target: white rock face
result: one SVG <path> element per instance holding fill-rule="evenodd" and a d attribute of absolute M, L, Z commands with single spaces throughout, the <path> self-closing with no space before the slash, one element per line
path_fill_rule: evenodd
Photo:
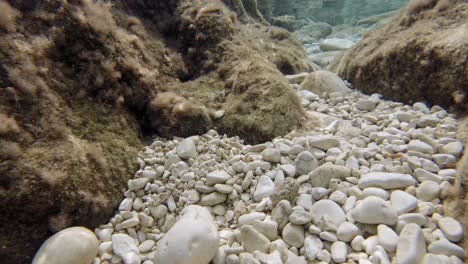
<path fill-rule="evenodd" d="M 61 264 L 65 263 L 76 264 L 92 263 L 98 252 L 98 240 L 93 232 L 83 227 L 72 227 L 63 230 L 55 234 L 46 240 L 36 254 L 33 260 L 32 264 Z"/>
<path fill-rule="evenodd" d="M 406 225 L 401 232 L 400 235 L 397 247 L 396 256 L 397 263 L 419 264 L 422 260 L 426 252 L 426 245 L 423 233 L 421 229 L 418 225 L 410 223 Z"/>
<path fill-rule="evenodd" d="M 176 148 L 177 155 L 181 158 L 184 159 L 194 158 L 198 156 L 198 155 L 194 141 L 190 138 L 185 138 L 187 139 L 182 140 Z"/>
<path fill-rule="evenodd" d="M 310 211 L 313 217 L 313 220 L 314 224 L 318 224 L 321 219 L 325 216 L 329 217 L 334 223 L 335 225 L 339 225 L 347 220 L 344 212 L 340 206 L 333 201 L 329 200 L 320 200 L 312 205 L 312 207 Z"/>
<path fill-rule="evenodd" d="M 216 254 L 220 241 L 217 229 L 210 214 L 207 209 L 196 205 L 189 205 L 183 210 L 179 219 L 157 244 L 155 255 L 153 262 L 158 263 L 176 264 L 180 263 L 193 264 L 208 264 Z"/>
<path fill-rule="evenodd" d="M 391 189 L 404 188 L 410 186 L 416 185 L 416 180 L 408 174 L 395 173 L 383 172 L 372 172 L 367 174 L 362 175 L 358 183 L 359 187 L 363 189 L 369 187 L 378 187 L 384 189 Z"/>
<path fill-rule="evenodd" d="M 459 242 L 463 237 L 464 232 L 463 227 L 458 221 L 451 217 L 444 217 L 438 220 L 438 224 L 439 228 L 443 231 L 444 234 L 450 241 L 455 242 Z"/>
<path fill-rule="evenodd" d="M 382 224 L 393 225 L 397 223 L 397 212 L 391 207 L 381 198 L 372 196 L 373 197 L 368 197 L 361 201 L 351 212 L 353 219 L 361 223 L 370 224 Z"/>
<path fill-rule="evenodd" d="M 114 254 L 118 256 L 122 259 L 125 264 L 137 264 L 141 262 L 140 258 L 138 254 L 140 253 L 138 248 L 133 238 L 125 234 L 113 234 L 112 237 L 112 247 Z"/>
<path fill-rule="evenodd" d="M 257 202 L 261 201 L 264 198 L 268 197 L 274 193 L 275 191 L 275 185 L 273 181 L 269 177 L 264 175 L 260 177 L 254 193 L 254 200 Z"/>

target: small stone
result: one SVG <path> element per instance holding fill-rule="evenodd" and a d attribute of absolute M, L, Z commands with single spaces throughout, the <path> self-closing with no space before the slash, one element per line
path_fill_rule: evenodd
<path fill-rule="evenodd" d="M 254 194 L 253 199 L 257 202 L 261 201 L 264 198 L 268 197 L 274 193 L 275 191 L 275 185 L 273 181 L 267 176 L 264 175 L 259 178 Z"/>
<path fill-rule="evenodd" d="M 235 189 L 231 186 L 226 184 L 217 184 L 214 186 L 216 191 L 220 193 L 226 194 L 230 194 Z"/>
<path fill-rule="evenodd" d="M 440 239 L 429 244 L 428 248 L 428 252 L 435 254 L 439 254 L 448 256 L 452 256 L 453 255 L 463 259 L 464 255 L 464 249 L 461 247 L 449 241 L 444 239 Z"/>
<path fill-rule="evenodd" d="M 347 257 L 347 247 L 345 243 L 341 241 L 337 241 L 333 243 L 331 247 L 331 255 L 334 262 L 338 263 L 342 263 L 346 261 Z"/>
<path fill-rule="evenodd" d="M 214 224 L 212 216 L 206 208 L 195 205 L 189 205 L 183 209 L 178 220 L 163 237 L 157 244 L 153 260 L 154 263 L 164 263 L 171 264 L 180 263 L 189 264 L 208 263 L 213 259 L 217 252 L 220 241 L 216 225 Z"/>
<path fill-rule="evenodd" d="M 396 255 L 396 259 L 397 263 L 419 264 L 423 258 L 426 253 L 426 245 L 422 230 L 418 225 L 414 224 L 406 224 L 400 234 L 397 246 Z"/>
<path fill-rule="evenodd" d="M 343 222 L 343 223 L 339 225 L 337 231 L 337 235 L 338 239 L 344 242 L 348 242 L 352 240 L 355 236 L 359 234 L 359 229 L 357 226 L 350 222 Z"/>
<path fill-rule="evenodd" d="M 444 234 L 450 241 L 455 242 L 459 242 L 463 237 L 464 232 L 463 227 L 458 221 L 451 217 L 444 217 L 438 220 L 438 224 L 439 228 L 443 231 Z"/>
<path fill-rule="evenodd" d="M 304 175 L 315 169 L 317 166 L 317 161 L 315 157 L 308 151 L 304 151 L 300 153 L 299 153 L 295 160 L 296 167 L 297 169 L 297 173 L 300 175 Z"/>
<path fill-rule="evenodd" d="M 393 229 L 392 229 L 387 226 L 382 224 L 377 226 L 377 232 L 379 243 L 387 252 L 395 252 L 398 242 L 399 237 L 398 236 Z"/>
<path fill-rule="evenodd" d="M 206 184 L 208 185 L 212 185 L 219 184 L 217 183 L 223 184 L 230 179 L 231 179 L 231 176 L 227 173 L 224 171 L 215 171 L 211 172 L 206 175 Z"/>
<path fill-rule="evenodd" d="M 268 148 L 264 150 L 263 151 L 261 154 L 264 160 L 268 162 L 276 163 L 280 162 L 281 158 L 281 155 L 280 150 L 273 148 Z"/>
<path fill-rule="evenodd" d="M 398 217 L 398 221 L 402 221 L 406 223 L 414 223 L 420 225 L 420 226 L 425 225 L 428 221 L 428 219 L 424 215 L 417 213 L 406 213 L 408 214 L 403 214 Z"/>
<path fill-rule="evenodd" d="M 250 225 L 245 225 L 241 227 L 240 232 L 240 240 L 243 244 L 244 247 L 247 251 L 252 253 L 257 250 L 264 253 L 267 253 L 270 246 L 270 242 L 268 238 L 263 235 L 255 229 Z"/>
<path fill-rule="evenodd" d="M 288 223 L 283 229 L 282 236 L 285 242 L 292 246 L 297 248 L 301 248 L 303 246 L 305 237 L 304 236 L 304 227 L 300 225 L 295 225 L 291 223 Z"/>
<path fill-rule="evenodd" d="M 361 99 L 356 103 L 355 107 L 359 110 L 364 111 L 370 111 L 375 109 L 378 103 L 378 101 L 377 100 L 369 99 Z"/>
<path fill-rule="evenodd" d="M 128 189 L 131 191 L 137 190 L 143 188 L 149 180 L 148 178 L 136 178 L 138 179 L 129 180 L 128 183 Z"/>
<path fill-rule="evenodd" d="M 205 206 L 212 206 L 220 204 L 226 201 L 227 199 L 227 195 L 225 194 L 220 193 L 216 192 L 213 192 L 213 193 L 203 196 L 200 202 L 200 205 Z"/>
<path fill-rule="evenodd" d="M 314 236 L 307 236 L 304 241 L 304 254 L 306 258 L 310 261 L 314 261 L 323 248 L 323 244 L 321 240 L 318 237 Z"/>
<path fill-rule="evenodd" d="M 167 215 L 168 209 L 165 205 L 160 204 L 160 205 L 154 207 L 154 206 L 149 207 L 151 214 L 154 218 L 159 219 L 163 218 Z"/>
<path fill-rule="evenodd" d="M 198 155 L 194 141 L 190 138 L 187 138 L 181 141 L 176 148 L 177 155 L 181 158 L 183 159 L 196 158 Z"/>
<path fill-rule="evenodd" d="M 330 242 L 334 242 L 338 240 L 337 236 L 333 233 L 326 231 L 325 232 L 321 232 L 319 235 L 319 236 L 322 240 Z"/>
<path fill-rule="evenodd" d="M 285 176 L 291 177 L 295 177 L 297 173 L 297 170 L 295 166 L 291 164 L 284 164 L 286 165 L 281 165 L 279 166 L 282 171 L 287 175 Z"/>
<path fill-rule="evenodd" d="M 318 224 L 320 220 L 321 220 L 323 216 L 327 216 L 336 224 L 334 225 L 339 225 L 347 220 L 344 212 L 340 206 L 333 201 L 329 200 L 320 200 L 312 205 L 310 212 L 312 215 L 314 224 Z"/>
<path fill-rule="evenodd" d="M 311 213 L 304 211 L 294 211 L 289 217 L 289 221 L 294 224 L 297 225 L 303 225 L 308 223 L 311 222 L 313 217 Z"/>
<path fill-rule="evenodd" d="M 142 253 L 146 253 L 152 250 L 152 249 L 155 245 L 155 241 L 153 240 L 146 240 L 138 246 L 139 251 Z"/>
<path fill-rule="evenodd" d="M 395 190 L 397 191 L 393 191 L 390 197 L 391 205 L 397 212 L 398 215 L 409 212 L 415 209 L 417 205 L 417 199 L 412 195 L 400 190 Z"/>
<path fill-rule="evenodd" d="M 397 112 L 396 115 L 397 119 L 401 122 L 405 122 L 408 123 L 413 119 L 413 115 L 407 112 Z"/>
<path fill-rule="evenodd" d="M 440 186 L 436 182 L 430 181 L 425 181 L 420 184 L 416 190 L 416 196 L 419 200 L 427 202 L 432 200 L 437 197 L 438 197 L 440 190 Z"/>
<path fill-rule="evenodd" d="M 278 237 L 278 225 L 276 222 L 269 220 L 259 221 L 261 220 L 254 220 L 253 227 L 262 234 L 267 237 L 270 241 L 275 241 Z"/>
<path fill-rule="evenodd" d="M 240 226 L 247 225 L 252 225 L 256 219 L 261 221 L 261 220 L 265 219 L 266 216 L 265 213 L 256 212 L 252 212 L 248 214 L 242 215 L 238 218 L 238 222 Z"/>
<path fill-rule="evenodd" d="M 440 264 L 451 264 L 450 258 L 448 256 L 442 255 L 438 255 L 429 253 L 425 255 L 421 263 L 422 264 L 431 264 L 435 263 Z"/>
<path fill-rule="evenodd" d="M 359 181 L 358 186 L 363 189 L 369 187 L 378 187 L 384 189 L 391 189 L 404 188 L 409 186 L 413 186 L 416 184 L 416 180 L 408 174 L 395 173 L 385 172 L 373 172 L 362 175 Z"/>
<path fill-rule="evenodd" d="M 68 263 L 73 264 L 92 263 L 98 252 L 98 241 L 94 233 L 90 230 L 83 227 L 69 227 L 53 235 L 45 241 L 37 252 L 32 262 L 34 264 L 57 264 Z"/>
<path fill-rule="evenodd" d="M 327 150 L 331 148 L 335 147 L 339 145 L 339 139 L 331 136 L 325 135 L 319 135 L 315 136 L 312 136 L 308 137 L 308 142 L 311 147 L 314 147 L 323 150 Z"/>
<path fill-rule="evenodd" d="M 418 168 L 414 170 L 414 174 L 418 180 L 420 182 L 429 181 L 433 181 L 439 184 L 445 180 L 445 178 L 436 174 L 432 173 L 420 168 Z"/>
<path fill-rule="evenodd" d="M 430 154 L 430 155 L 434 154 L 434 150 L 432 146 L 420 140 L 411 140 L 408 145 L 408 151 L 420 152 L 421 153 Z"/>
<path fill-rule="evenodd" d="M 311 173 L 309 173 L 312 186 L 315 187 L 321 187 L 328 188 L 331 179 L 334 178 L 338 179 L 343 180 L 351 176 L 351 169 L 344 166 L 335 165 L 330 163 L 326 163 L 314 169 Z"/>
<path fill-rule="evenodd" d="M 112 243 L 113 253 L 117 256 L 121 258 L 125 264 L 140 264 L 139 250 L 133 238 L 125 234 L 113 234 L 112 237 Z"/>
<path fill-rule="evenodd" d="M 361 223 L 370 224 L 380 224 L 395 225 L 397 222 L 397 214 L 396 210 L 391 207 L 382 199 L 378 197 L 367 197 L 358 204 L 355 208 L 351 210 L 351 215 L 353 219 Z"/>
<path fill-rule="evenodd" d="M 445 145 L 440 148 L 440 152 L 444 154 L 450 154 L 456 157 L 460 157 L 463 152 L 463 145 L 461 142 L 455 141 L 457 142 L 451 142 Z"/>

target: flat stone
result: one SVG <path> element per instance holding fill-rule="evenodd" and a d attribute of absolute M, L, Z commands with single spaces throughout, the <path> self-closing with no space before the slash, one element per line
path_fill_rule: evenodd
<path fill-rule="evenodd" d="M 408 214 L 403 214 L 398 217 L 398 221 L 402 221 L 406 223 L 413 223 L 417 224 L 421 226 L 425 225 L 428 221 L 428 219 L 424 215 L 417 213 L 406 213 Z"/>
<path fill-rule="evenodd" d="M 379 244 L 380 245 L 388 252 L 395 252 L 396 249 L 398 244 L 399 237 L 397 233 L 392 229 L 385 225 L 380 224 L 382 225 L 378 225 L 377 229 L 377 233 Z"/>
<path fill-rule="evenodd" d="M 421 263 L 422 264 L 435 264 L 433 263 L 442 264 L 452 264 L 452 263 L 449 257 L 444 255 L 438 255 L 429 253 L 425 255 Z"/>
<path fill-rule="evenodd" d="M 391 205 L 397 212 L 398 215 L 409 212 L 413 210 L 417 207 L 417 199 L 412 195 L 400 190 L 396 190 L 392 192 L 390 197 Z"/>
<path fill-rule="evenodd" d="M 198 155 L 194 141 L 190 138 L 186 138 L 179 143 L 176 148 L 176 152 L 179 157 L 183 159 L 196 158 Z"/>
<path fill-rule="evenodd" d="M 312 214 L 306 211 L 294 211 L 289 217 L 289 221 L 294 224 L 297 225 L 303 225 L 308 223 L 312 221 L 313 217 Z"/>
<path fill-rule="evenodd" d="M 336 203 L 334 201 L 328 200 L 320 200 L 312 205 L 310 212 L 313 216 L 313 220 L 314 224 L 318 224 L 321 219 L 325 216 L 328 216 L 337 226 L 346 221 L 346 216 L 344 212 L 340 206 Z"/>
<path fill-rule="evenodd" d="M 264 160 L 268 162 L 276 163 L 280 162 L 281 158 L 281 155 L 280 150 L 273 148 L 268 148 L 264 150 L 263 150 L 261 154 Z"/>
<path fill-rule="evenodd" d="M 419 182 L 429 181 L 433 181 L 439 184 L 445 180 L 445 178 L 436 174 L 432 173 L 420 168 L 418 168 L 414 170 L 414 174 Z"/>
<path fill-rule="evenodd" d="M 301 225 L 295 225 L 291 223 L 289 223 L 283 228 L 282 235 L 284 241 L 290 245 L 297 248 L 301 248 L 303 246 L 305 237 L 304 236 L 304 227 Z"/>
<path fill-rule="evenodd" d="M 338 227 L 337 231 L 337 235 L 338 239 L 344 242 L 350 242 L 355 236 L 359 234 L 359 229 L 357 226 L 350 222 L 342 222 Z"/>
<path fill-rule="evenodd" d="M 333 243 L 331 247 L 331 255 L 334 262 L 338 263 L 342 263 L 346 261 L 347 257 L 347 246 L 344 242 L 340 241 L 337 241 Z"/>
<path fill-rule="evenodd" d="M 61 264 L 65 263 L 70 264 L 92 263 L 98 252 L 98 241 L 94 233 L 89 229 L 82 227 L 70 227 L 55 234 L 45 241 L 37 252 L 31 264 Z"/>
<path fill-rule="evenodd" d="M 355 208 L 351 210 L 351 215 L 355 221 L 362 223 L 369 224 L 380 224 L 395 225 L 397 222 L 397 213 L 395 209 L 394 209 L 382 199 L 378 197 L 367 197 L 358 204 Z"/>
<path fill-rule="evenodd" d="M 136 178 L 138 179 L 129 180 L 128 183 L 128 189 L 131 191 L 137 190 L 143 188 L 149 180 L 148 178 Z"/>
<path fill-rule="evenodd" d="M 326 39 L 321 42 L 320 45 L 320 49 L 323 51 L 331 51 L 346 50 L 350 48 L 355 44 L 353 41 L 345 39 L 335 38 L 329 38 L 331 39 Z"/>
<path fill-rule="evenodd" d="M 142 253 L 146 253 L 150 251 L 155 245 L 155 241 L 153 240 L 147 240 L 143 242 L 138 246 L 139 251 Z"/>
<path fill-rule="evenodd" d="M 278 224 L 275 222 L 271 220 L 267 220 L 262 221 L 258 220 L 254 220 L 253 225 L 254 228 L 266 237 L 271 241 L 277 240 L 278 236 Z"/>
<path fill-rule="evenodd" d="M 398 241 L 396 253 L 396 259 L 397 263 L 419 264 L 422 260 L 426 252 L 426 245 L 423 233 L 419 225 L 413 224 L 406 224 L 402 230 Z"/>
<path fill-rule="evenodd" d="M 455 242 L 459 242 L 463 237 L 464 232 L 463 227 L 458 221 L 451 217 L 444 217 L 438 220 L 438 224 L 439 228 L 443 231 L 444 234 L 450 241 Z"/>
<path fill-rule="evenodd" d="M 433 154 L 432 157 L 435 163 L 440 166 L 443 165 L 447 164 L 451 164 L 456 163 L 456 158 L 454 155 L 448 154 Z"/>
<path fill-rule="evenodd" d="M 447 240 L 443 239 L 432 242 L 432 243 L 429 244 L 428 249 L 428 253 L 439 254 L 449 256 L 453 255 L 463 259 L 464 255 L 464 249 L 461 247 Z"/>
<path fill-rule="evenodd" d="M 163 237 L 157 244 L 153 260 L 154 263 L 158 263 L 175 264 L 180 263 L 189 264 L 208 263 L 213 259 L 217 252 L 220 241 L 217 228 L 209 211 L 203 207 L 195 205 L 189 205 L 182 211 L 178 220 Z"/>
<path fill-rule="evenodd" d="M 298 256 L 290 251 L 288 250 L 287 260 L 286 264 L 307 264 L 307 262 L 304 257 L 305 256 Z"/>
<path fill-rule="evenodd" d="M 285 176 L 291 177 L 295 177 L 297 173 L 297 170 L 295 166 L 291 164 L 286 164 L 284 165 L 280 165 L 279 168 L 287 175 Z"/>
<path fill-rule="evenodd" d="M 231 179 L 231 176 L 229 174 L 224 171 L 215 171 L 208 173 L 206 176 L 206 184 L 209 185 L 222 184 L 226 182 L 227 180 Z"/>
<path fill-rule="evenodd" d="M 378 187 L 384 189 L 390 189 L 405 188 L 409 186 L 413 186 L 416 184 L 416 180 L 408 174 L 397 173 L 383 172 L 373 172 L 362 175 L 357 185 L 362 189 L 369 187 Z"/>
<path fill-rule="evenodd" d="M 225 194 L 220 193 L 216 192 L 213 192 L 213 193 L 203 196 L 200 202 L 200 205 L 207 206 L 212 206 L 220 204 L 226 201 L 227 199 L 227 195 Z"/>
<path fill-rule="evenodd" d="M 315 136 L 309 136 L 308 138 L 308 142 L 311 147 L 314 147 L 323 150 L 327 150 L 333 147 L 335 147 L 339 145 L 339 139 L 331 136 L 325 135 L 319 135 Z"/>
<path fill-rule="evenodd" d="M 126 234 L 113 234 L 112 237 L 112 243 L 113 253 L 117 256 L 121 258 L 125 264 L 139 264 L 141 260 L 138 254 L 140 253 L 138 248 L 133 238 Z"/>
<path fill-rule="evenodd" d="M 240 242 L 242 242 L 244 247 L 247 251 L 252 253 L 257 250 L 264 253 L 267 253 L 270 246 L 270 242 L 268 238 L 263 235 L 250 225 L 246 225 L 241 227 L 240 232 Z"/>
<path fill-rule="evenodd" d="M 330 180 L 333 178 L 344 180 L 346 178 L 351 176 L 351 171 L 348 167 L 336 165 L 329 163 L 325 163 L 315 169 L 309 173 L 312 186 L 315 187 L 321 187 L 328 188 Z"/>
<path fill-rule="evenodd" d="M 234 189 L 231 185 L 223 184 L 217 184 L 214 186 L 216 191 L 220 193 L 227 194 L 231 194 Z"/>
<path fill-rule="evenodd" d="M 408 123 L 414 118 L 412 114 L 407 112 L 404 112 L 400 111 L 395 114 L 397 118 L 400 122 L 406 122 Z"/>
<path fill-rule="evenodd" d="M 264 198 L 268 197 L 274 193 L 275 193 L 275 185 L 273 181 L 267 176 L 264 175 L 259 178 L 253 197 L 254 201 L 258 202 L 260 201 Z"/>

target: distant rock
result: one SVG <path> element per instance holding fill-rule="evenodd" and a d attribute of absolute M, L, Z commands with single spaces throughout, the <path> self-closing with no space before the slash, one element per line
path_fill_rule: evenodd
<path fill-rule="evenodd" d="M 350 48 L 356 43 L 352 41 L 347 39 L 333 38 L 329 38 L 331 39 L 326 39 L 321 42 L 320 45 L 320 49 L 323 51 L 338 51 L 350 49 Z"/>
<path fill-rule="evenodd" d="M 339 93 L 347 94 L 351 92 L 351 91 L 340 77 L 333 73 L 328 71 L 321 70 L 310 73 L 301 84 L 300 87 L 301 90 L 308 90 L 318 95 L 322 95 L 324 93 L 341 92 Z"/>

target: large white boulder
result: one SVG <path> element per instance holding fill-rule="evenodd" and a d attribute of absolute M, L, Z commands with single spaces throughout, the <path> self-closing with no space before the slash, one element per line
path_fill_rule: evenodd
<path fill-rule="evenodd" d="M 55 234 L 44 242 L 34 258 L 32 264 L 61 264 L 65 263 L 70 264 L 87 264 L 92 263 L 98 252 L 98 241 L 94 233 L 89 229 L 82 227 L 70 227 Z"/>
<path fill-rule="evenodd" d="M 203 207 L 195 205 L 189 205 L 183 210 L 179 219 L 157 244 L 155 255 L 153 263 L 178 264 L 207 264 L 213 259 L 217 252 L 220 240 L 217 230 L 212 217 L 207 209 Z"/>

